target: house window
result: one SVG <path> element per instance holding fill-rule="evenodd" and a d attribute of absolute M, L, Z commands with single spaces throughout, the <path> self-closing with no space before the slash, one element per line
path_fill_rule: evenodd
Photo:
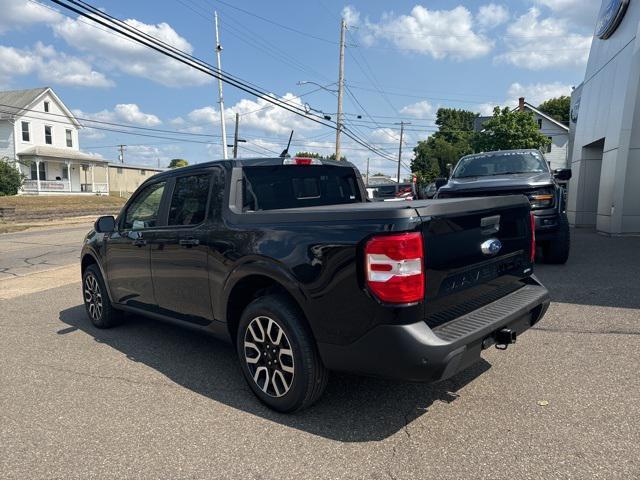
<path fill-rule="evenodd" d="M 21 123 L 22 133 L 22 140 L 25 142 L 30 142 L 30 135 L 29 122 L 22 121 Z"/>
<path fill-rule="evenodd" d="M 72 130 L 68 129 L 64 132 L 66 132 L 66 143 L 67 147 L 71 147 L 73 146 L 72 137 Z"/>
<path fill-rule="evenodd" d="M 62 179 L 67 180 L 68 180 L 69 176 L 68 165 L 67 166 L 66 164 L 62 166 Z"/>
<path fill-rule="evenodd" d="M 53 144 L 52 143 L 52 127 L 47 125 L 47 126 L 44 127 L 45 137 L 45 143 L 49 145 Z"/>
<path fill-rule="evenodd" d="M 45 163 L 40 161 L 39 166 L 39 174 L 40 180 L 46 180 L 46 174 Z M 31 180 L 38 180 L 37 166 L 36 162 L 32 162 L 31 165 Z"/>
<path fill-rule="evenodd" d="M 117 167 L 117 174 L 121 174 L 123 173 L 123 169 L 119 167 Z"/>
<path fill-rule="evenodd" d="M 44 112 L 49 113 L 50 109 L 49 106 L 50 108 L 50 103 L 47 101 L 45 101 L 44 104 Z"/>
<path fill-rule="evenodd" d="M 140 171 L 140 175 L 144 176 L 146 175 L 146 171 L 142 169 Z"/>
<path fill-rule="evenodd" d="M 553 142 L 553 137 L 548 137 L 550 143 L 546 146 L 545 151 L 542 153 L 550 153 L 552 148 Z"/>
<path fill-rule="evenodd" d="M 543 122 L 542 119 L 538 119 L 537 121 L 538 125 L 538 128 L 541 129 L 542 129 Z"/>

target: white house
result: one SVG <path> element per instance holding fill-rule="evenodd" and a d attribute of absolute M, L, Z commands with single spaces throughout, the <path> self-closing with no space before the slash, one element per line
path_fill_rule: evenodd
<path fill-rule="evenodd" d="M 108 162 L 80 151 L 78 131 L 82 126 L 49 86 L 30 90 L 0 91 L 0 158 L 14 164 L 26 177 L 21 193 L 29 194 L 50 193 L 108 193 Z"/>
<path fill-rule="evenodd" d="M 552 170 L 559 168 L 567 168 L 568 164 L 569 130 L 569 126 L 565 125 L 546 114 L 527 102 L 523 96 L 519 100 L 519 105 L 513 110 L 527 111 L 532 113 L 540 131 L 551 140 L 551 144 L 544 153 L 547 160 L 550 164 Z M 492 117 L 477 117 L 475 127 L 478 131 L 482 130 L 482 125 Z"/>

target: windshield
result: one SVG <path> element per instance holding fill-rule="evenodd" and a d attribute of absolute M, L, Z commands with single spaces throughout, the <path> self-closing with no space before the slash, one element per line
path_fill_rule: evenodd
<path fill-rule="evenodd" d="M 354 203 L 362 202 L 357 178 L 353 168 L 324 165 L 318 166 L 276 165 L 278 166 L 255 166 L 243 168 L 243 211 L 258 211 Z"/>
<path fill-rule="evenodd" d="M 545 162 L 541 154 L 534 151 L 528 151 L 524 152 L 495 152 L 464 157 L 459 161 L 454 171 L 453 178 L 463 178 L 483 176 L 491 176 L 508 174 L 529 173 L 541 173 L 549 171 Z"/>

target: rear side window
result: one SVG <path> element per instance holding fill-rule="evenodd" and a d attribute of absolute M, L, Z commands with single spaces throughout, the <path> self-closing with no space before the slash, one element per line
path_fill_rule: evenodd
<path fill-rule="evenodd" d="M 268 166 L 244 167 L 243 172 L 243 211 L 258 211 L 305 207 L 331 205 L 351 203 L 358 203 L 362 201 L 355 173 L 351 167 L 342 167 L 325 165 L 321 166 L 277 165 Z"/>
<path fill-rule="evenodd" d="M 177 177 L 171 201 L 169 212 L 168 225 L 196 225 L 205 220 L 207 201 L 209 193 L 210 178 L 209 174 L 201 174 L 199 175 Z"/>

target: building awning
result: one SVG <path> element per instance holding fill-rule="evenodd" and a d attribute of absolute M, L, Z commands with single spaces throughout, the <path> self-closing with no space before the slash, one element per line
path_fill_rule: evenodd
<path fill-rule="evenodd" d="M 51 159 L 61 161 L 72 160 L 82 162 L 100 164 L 107 164 L 108 161 L 76 150 L 42 146 L 35 146 L 16 154 L 22 159 L 36 157 L 44 159 Z"/>

